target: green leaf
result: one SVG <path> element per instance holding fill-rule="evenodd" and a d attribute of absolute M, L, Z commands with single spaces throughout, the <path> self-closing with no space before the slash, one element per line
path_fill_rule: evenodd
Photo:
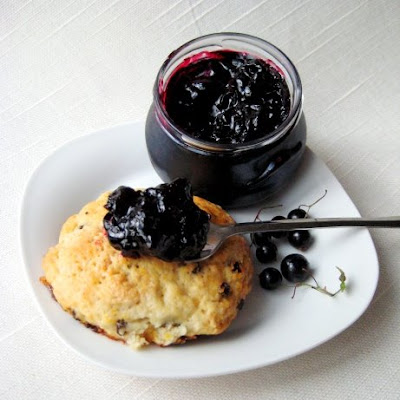
<path fill-rule="evenodd" d="M 344 271 L 342 270 L 338 267 L 335 267 L 339 270 L 340 274 L 339 279 L 341 283 L 340 286 L 340 290 L 341 292 L 345 291 L 346 287 L 346 282 L 345 284 L 346 278 Z"/>

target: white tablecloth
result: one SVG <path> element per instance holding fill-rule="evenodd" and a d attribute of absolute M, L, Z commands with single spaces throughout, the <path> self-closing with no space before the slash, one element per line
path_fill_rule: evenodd
<path fill-rule="evenodd" d="M 275 44 L 286 52 L 298 68 L 303 82 L 310 147 L 329 165 L 364 216 L 400 215 L 400 2 L 396 0 L 295 0 L 167 0 L 0 0 L 0 295 L 0 399 L 184 399 L 188 398 L 209 399 L 400 399 L 400 230 L 374 230 L 372 234 L 380 260 L 380 280 L 374 300 L 367 311 L 353 326 L 329 342 L 307 353 L 279 364 L 239 374 L 196 380 L 160 380 L 124 376 L 92 365 L 64 345 L 48 326 L 36 307 L 23 275 L 18 234 L 18 213 L 24 186 L 32 171 L 44 157 L 72 138 L 126 121 L 144 119 L 151 100 L 154 77 L 162 61 L 177 46 L 196 36 L 217 31 L 237 31 L 259 36 Z"/>

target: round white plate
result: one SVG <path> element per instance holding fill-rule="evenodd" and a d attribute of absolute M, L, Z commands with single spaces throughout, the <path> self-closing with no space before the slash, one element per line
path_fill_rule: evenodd
<path fill-rule="evenodd" d="M 238 372 L 268 365 L 287 359 L 320 345 L 346 329 L 360 317 L 371 301 L 378 281 L 378 264 L 373 242 L 366 228 L 340 228 L 316 230 L 312 232 L 315 242 L 306 254 L 317 281 L 335 291 L 339 286 L 337 266 L 344 270 L 348 279 L 348 290 L 332 298 L 307 288 L 299 288 L 293 300 L 291 288 L 283 287 L 274 292 L 267 292 L 259 287 L 257 274 L 264 268 L 257 264 L 253 288 L 237 318 L 226 332 L 216 337 L 205 337 L 186 344 L 164 348 L 152 346 L 140 351 L 135 351 L 124 345 L 92 332 L 63 311 L 39 280 L 42 274 L 41 261 L 48 248 L 57 243 L 59 231 L 65 219 L 106 190 L 111 190 L 122 184 L 134 187 L 146 187 L 158 184 L 160 180 L 153 170 L 147 155 L 144 137 L 144 124 L 136 123 L 114 127 L 82 137 L 65 145 L 45 160 L 37 169 L 28 183 L 23 201 L 20 227 L 23 257 L 28 280 L 41 310 L 52 327 L 66 344 L 93 362 L 116 371 L 138 376 L 179 378 L 209 376 Z M 311 209 L 312 217 L 359 216 L 357 209 L 329 169 L 308 149 L 302 165 L 290 186 L 278 196 L 267 201 L 263 205 L 283 204 L 282 208 L 267 209 L 262 215 L 266 219 L 278 214 L 284 214 L 300 205 L 312 203 L 327 190 L 327 196 Z M 238 221 L 253 221 L 257 208 L 231 212 Z M 278 261 L 295 250 L 280 240 Z"/>

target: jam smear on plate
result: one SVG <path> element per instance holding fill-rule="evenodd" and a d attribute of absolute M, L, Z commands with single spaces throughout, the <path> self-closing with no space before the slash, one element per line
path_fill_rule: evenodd
<path fill-rule="evenodd" d="M 209 215 L 196 206 L 193 200 L 191 185 L 186 179 L 179 178 L 168 184 L 162 184 L 154 188 L 149 188 L 145 190 L 137 190 L 124 186 L 120 186 L 110 194 L 105 207 L 109 212 L 105 216 L 103 222 L 110 244 L 115 248 L 121 251 L 123 256 L 136 257 L 140 254 L 148 254 L 167 261 L 191 259 L 199 255 L 206 243 L 209 226 Z"/>
<path fill-rule="evenodd" d="M 277 66 L 271 61 L 257 58 L 247 53 L 228 50 L 202 52 L 183 61 L 172 74 L 167 84 L 163 99 L 166 111 L 173 122 L 187 134 L 197 139 L 222 144 L 239 144 L 265 137 L 279 127 L 289 114 L 290 108 L 290 93 L 284 77 Z"/>

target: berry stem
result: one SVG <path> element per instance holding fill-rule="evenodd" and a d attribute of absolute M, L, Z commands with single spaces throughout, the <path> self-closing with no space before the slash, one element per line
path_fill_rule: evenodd
<path fill-rule="evenodd" d="M 306 213 L 306 217 L 308 217 L 308 214 L 311 208 L 317 204 L 320 201 L 327 195 L 327 189 L 325 189 L 325 191 L 323 195 L 311 204 L 309 205 L 301 204 L 297 207 L 299 208 L 303 207 L 307 209 Z"/>
<path fill-rule="evenodd" d="M 264 211 L 268 209 L 277 208 L 284 206 L 281 204 L 277 204 L 279 205 L 267 206 L 263 207 L 259 209 L 255 217 L 253 222 L 259 221 L 263 221 L 260 218 L 260 214 Z"/>
<path fill-rule="evenodd" d="M 293 299 L 295 295 L 297 287 L 305 286 L 332 297 L 336 296 L 339 292 L 344 292 L 346 288 L 346 277 L 344 271 L 338 267 L 336 267 L 340 273 L 339 277 L 340 285 L 339 289 L 337 291 L 333 292 L 327 290 L 326 286 L 322 287 L 320 286 L 312 274 L 308 271 L 307 272 L 314 281 L 315 285 L 310 284 L 305 282 L 300 282 L 295 284 L 294 287 L 292 298 Z"/>

